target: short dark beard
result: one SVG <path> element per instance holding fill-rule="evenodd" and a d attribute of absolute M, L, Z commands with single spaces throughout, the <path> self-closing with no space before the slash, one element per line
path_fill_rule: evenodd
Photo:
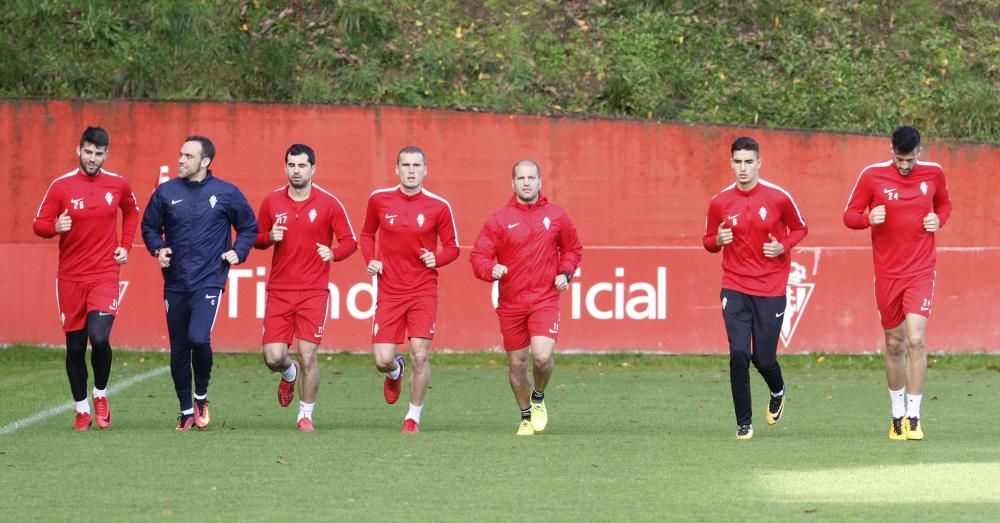
<path fill-rule="evenodd" d="M 80 165 L 80 169 L 85 175 L 90 176 L 96 176 L 101 170 L 102 165 L 98 165 L 96 171 L 93 173 L 88 172 L 84 164 L 81 161 Z"/>

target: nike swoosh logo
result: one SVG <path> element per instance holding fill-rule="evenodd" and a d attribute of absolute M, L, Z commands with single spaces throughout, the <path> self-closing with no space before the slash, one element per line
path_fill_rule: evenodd
<path fill-rule="evenodd" d="M 519 225 L 519 223 L 515 223 L 513 224 L 508 224 L 508 229 L 512 229 L 517 226 Z"/>
<path fill-rule="evenodd" d="M 112 315 L 112 313 L 100 311 L 99 314 L 99 316 L 105 316 Z"/>
<path fill-rule="evenodd" d="M 393 219 L 399 215 L 392 215 L 386 214 L 386 219 Z"/>
<path fill-rule="evenodd" d="M 205 298 L 208 299 L 213 299 L 218 297 L 217 295 L 215 296 L 211 296 L 206 294 Z"/>
<path fill-rule="evenodd" d="M 738 218 L 740 215 L 738 214 L 736 215 L 732 215 L 728 217 L 729 220 L 733 220 Z"/>
<path fill-rule="evenodd" d="M 553 329 L 549 329 L 548 333 L 554 333 L 552 334 L 558 333 L 558 329 L 554 330 Z"/>
<path fill-rule="evenodd" d="M 883 192 L 887 194 L 894 192 L 897 189 L 884 189 Z"/>
<path fill-rule="evenodd" d="M 782 313 L 777 313 L 776 312 L 775 317 L 781 317 L 784 313 L 784 311 L 780 312 Z"/>
<path fill-rule="evenodd" d="M 171 200 L 171 205 L 175 205 L 183 201 L 183 199 L 180 199 L 176 200 Z"/>

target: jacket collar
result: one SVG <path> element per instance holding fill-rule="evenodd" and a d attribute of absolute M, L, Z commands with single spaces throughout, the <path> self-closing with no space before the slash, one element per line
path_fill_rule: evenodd
<path fill-rule="evenodd" d="M 518 199 L 516 195 L 512 195 L 507 205 L 516 208 L 523 210 L 529 210 L 545 206 L 548 202 L 546 197 L 539 192 L 539 196 L 535 203 L 529 204 L 525 203 Z"/>

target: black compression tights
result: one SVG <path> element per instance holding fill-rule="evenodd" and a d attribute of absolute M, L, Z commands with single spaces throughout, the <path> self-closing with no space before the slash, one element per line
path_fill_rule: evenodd
<path fill-rule="evenodd" d="M 106 389 L 109 379 L 112 361 L 112 353 L 109 338 L 114 319 L 112 315 L 100 315 L 98 311 L 89 311 L 87 319 L 87 328 L 66 333 L 67 352 L 66 357 L 66 369 L 70 384 L 71 391 L 74 401 L 84 401 L 87 397 L 87 389 L 88 371 L 86 363 L 86 352 L 88 337 L 92 348 L 91 361 L 94 371 L 94 386 L 98 389 Z"/>

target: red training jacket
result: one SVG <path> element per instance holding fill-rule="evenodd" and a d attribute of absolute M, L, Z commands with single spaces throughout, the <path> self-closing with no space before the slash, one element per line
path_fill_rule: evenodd
<path fill-rule="evenodd" d="M 557 274 L 565 272 L 571 277 L 581 261 L 583 248 L 574 225 L 565 211 L 542 196 L 533 204 L 524 204 L 514 195 L 505 206 L 494 213 L 486 222 L 477 238 L 470 257 L 473 271 L 477 278 L 492 282 L 492 268 L 498 263 L 507 267 L 509 272 L 500 279 L 498 312 L 526 312 L 543 303 L 558 302 L 560 294 L 553 283 Z"/>
<path fill-rule="evenodd" d="M 257 249 L 266 249 L 274 244 L 272 265 L 267 285 L 268 290 L 328 290 L 331 262 L 324 262 L 316 251 L 318 243 L 332 248 L 335 263 L 344 260 L 357 250 L 357 241 L 343 204 L 332 194 L 313 183 L 308 199 L 296 202 L 288 194 L 288 184 L 267 195 L 261 204 L 258 216 L 259 229 L 254 245 Z M 287 227 L 282 240 L 275 244 L 269 238 L 272 227 L 276 224 Z M 337 242 L 335 248 L 332 243 L 335 235 Z"/>
<path fill-rule="evenodd" d="M 785 296 L 791 260 L 791 250 L 809 233 L 804 219 L 789 193 L 777 185 L 758 178 L 758 183 L 746 193 L 734 183 L 712 198 L 708 210 L 703 245 L 710 252 L 714 253 L 723 250 L 722 275 L 722 287 L 755 296 Z M 763 253 L 763 245 L 769 242 L 769 233 L 783 245 L 784 253 L 777 258 L 766 258 Z M 734 236 L 733 242 L 723 248 L 716 240 L 719 224 L 727 220 Z"/>
<path fill-rule="evenodd" d="M 34 233 L 46 239 L 56 235 L 55 223 L 60 215 L 67 209 L 72 220 L 72 226 L 70 230 L 60 235 L 59 248 L 58 279 L 75 282 L 119 279 L 121 267 L 114 261 L 114 251 L 118 246 L 130 251 L 137 226 L 139 209 L 136 199 L 125 177 L 101 169 L 95 176 L 89 176 L 78 168 L 52 181 L 44 197 L 33 221 Z M 122 210 L 121 241 L 116 232 L 118 208 Z"/>
<path fill-rule="evenodd" d="M 936 212 L 942 227 L 950 216 L 952 208 L 942 167 L 938 163 L 918 161 L 907 177 L 901 175 L 891 160 L 871 165 L 862 170 L 847 204 L 843 219 L 846 226 L 853 229 L 871 228 L 875 276 L 891 278 L 903 278 L 923 275 L 934 271 L 936 262 L 935 234 L 927 232 L 923 225 L 923 218 L 931 212 Z M 870 225 L 866 211 L 879 205 L 886 205 L 886 218 L 884 224 Z"/>
<path fill-rule="evenodd" d="M 378 299 L 405 298 L 420 296 L 436 296 L 438 271 L 426 267 L 419 257 L 425 249 L 434 252 L 437 268 L 443 267 L 458 258 L 459 252 L 457 229 L 450 204 L 444 199 L 424 189 L 412 196 L 406 195 L 398 185 L 391 188 L 376 190 L 369 196 L 360 244 L 365 263 L 375 260 L 383 261 L 383 271 L 378 280 Z M 438 251 L 438 239 L 442 247 Z M 376 248 L 376 232 L 378 239 Z"/>

